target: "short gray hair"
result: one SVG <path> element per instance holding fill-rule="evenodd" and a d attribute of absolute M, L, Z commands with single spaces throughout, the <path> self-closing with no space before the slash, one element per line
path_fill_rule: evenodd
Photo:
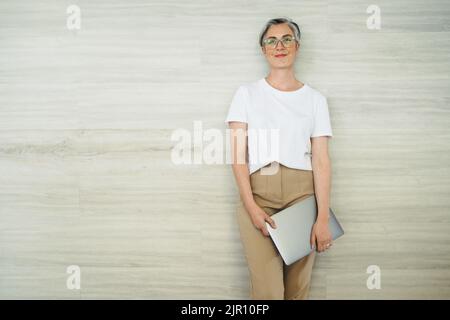
<path fill-rule="evenodd" d="M 282 24 L 284 23 L 288 24 L 289 28 L 293 31 L 295 39 L 298 41 L 300 41 L 301 34 L 299 26 L 291 19 L 287 17 L 283 17 L 281 18 L 275 18 L 268 21 L 265 25 L 260 34 L 259 39 L 259 44 L 262 48 L 263 47 L 263 43 L 264 37 L 269 29 L 272 25 Z"/>

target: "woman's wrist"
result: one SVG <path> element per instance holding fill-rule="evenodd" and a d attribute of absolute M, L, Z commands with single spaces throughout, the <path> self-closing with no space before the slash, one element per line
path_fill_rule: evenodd
<path fill-rule="evenodd" d="M 319 213 L 317 218 L 317 222 L 322 223 L 328 224 L 329 218 L 329 216 L 328 212 L 322 212 L 324 213 Z"/>
<path fill-rule="evenodd" d="M 253 196 L 249 197 L 248 196 L 245 200 L 244 198 L 244 205 L 248 211 L 249 210 L 255 208 L 257 205 L 256 201 L 254 200 Z"/>
<path fill-rule="evenodd" d="M 256 209 L 258 207 L 257 203 L 253 200 L 252 201 L 248 201 L 250 202 L 246 205 L 246 207 L 249 212 L 253 212 L 255 208 Z"/>

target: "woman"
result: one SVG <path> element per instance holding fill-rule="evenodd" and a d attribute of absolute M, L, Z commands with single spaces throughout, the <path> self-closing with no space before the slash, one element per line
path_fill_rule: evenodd
<path fill-rule="evenodd" d="M 328 224 L 329 202 L 331 179 L 331 166 L 328 154 L 328 137 L 332 137 L 332 133 L 326 98 L 316 90 L 295 78 L 294 64 L 300 45 L 300 31 L 298 25 L 289 18 L 279 18 L 268 21 L 261 32 L 259 42 L 262 51 L 270 66 L 269 75 L 254 82 L 241 85 L 235 93 L 226 119 L 232 132 L 231 146 L 233 163 L 232 168 L 239 189 L 240 197 L 237 213 L 240 233 L 250 273 L 250 290 L 252 299 L 306 299 L 309 292 L 311 277 L 316 251 L 322 252 L 330 248 L 332 240 Z M 284 263 L 267 231 L 266 220 L 273 228 L 277 228 L 271 215 L 312 195 L 317 196 L 318 216 L 311 233 L 311 246 L 315 249 L 307 256 L 288 266 Z M 277 154 L 266 155 L 260 150 L 267 150 L 268 138 L 261 139 L 260 131 L 267 132 L 274 129 L 278 130 L 275 143 L 271 140 L 271 145 L 276 147 Z"/>

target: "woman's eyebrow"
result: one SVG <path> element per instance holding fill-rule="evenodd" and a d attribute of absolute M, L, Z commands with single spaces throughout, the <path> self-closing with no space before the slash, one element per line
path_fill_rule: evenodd
<path fill-rule="evenodd" d="M 289 36 L 287 35 L 292 36 L 294 35 L 291 34 L 285 34 L 281 37 Z M 271 37 L 267 37 L 270 38 L 277 38 L 274 36 L 269 36 Z"/>

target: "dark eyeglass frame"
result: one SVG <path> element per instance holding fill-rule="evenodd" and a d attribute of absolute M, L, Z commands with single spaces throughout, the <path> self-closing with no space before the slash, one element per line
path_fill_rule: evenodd
<path fill-rule="evenodd" d="M 290 47 L 293 45 L 291 44 L 290 46 L 286 46 L 283 40 L 288 39 L 294 40 L 294 42 L 298 42 L 298 40 L 294 37 L 296 36 L 288 35 L 286 36 L 285 36 L 280 39 L 279 39 L 275 37 L 271 37 L 267 38 L 264 39 L 263 42 L 264 45 L 272 48 L 276 48 L 277 47 L 279 42 L 281 41 L 283 46 L 286 48 L 286 47 Z M 270 40 L 272 40 L 275 39 L 275 45 L 269 45 L 268 42 Z"/>

